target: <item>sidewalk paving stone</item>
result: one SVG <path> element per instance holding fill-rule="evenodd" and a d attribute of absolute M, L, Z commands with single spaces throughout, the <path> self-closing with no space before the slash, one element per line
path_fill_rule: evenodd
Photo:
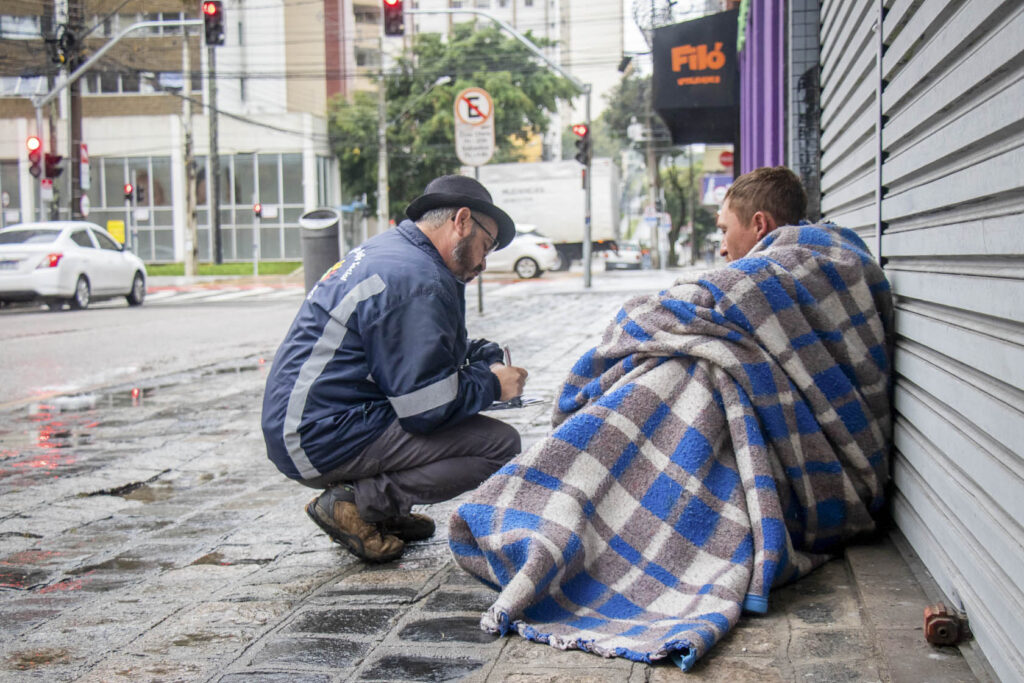
<path fill-rule="evenodd" d="M 59 412 L 12 411 L 5 414 L 0 446 L 16 454 L 0 463 L 0 679 L 54 681 L 208 681 L 212 682 L 467 681 L 519 683 L 566 681 L 661 683 L 696 679 L 742 681 L 976 681 L 956 648 L 933 648 L 923 641 L 920 621 L 927 596 L 893 544 L 886 540 L 855 547 L 796 584 L 774 590 L 769 613 L 748 616 L 688 674 L 667 663 L 651 665 L 533 643 L 516 636 L 500 638 L 479 629 L 479 617 L 496 594 L 456 567 L 447 546 L 448 521 L 459 499 L 424 507 L 438 524 L 434 538 L 410 544 L 401 560 L 383 565 L 363 564 L 325 536 L 305 515 L 302 508 L 316 492 L 284 479 L 266 458 L 259 428 L 260 399 L 271 349 L 252 349 L 252 358 L 149 381 L 135 401 L 126 387 L 115 387 L 84 402 L 76 397 L 57 401 Z M 470 333 L 511 344 L 513 358 L 531 371 L 526 393 L 545 398 L 545 405 L 492 414 L 519 429 L 525 449 L 548 434 L 553 400 L 572 362 L 598 340 L 613 315 L 630 294 L 656 291 L 672 279 L 663 273 L 595 278 L 593 291 L 581 292 L 579 279 L 543 280 L 487 291 L 484 316 L 477 315 L 473 287 L 467 299 Z M 54 435 L 61 448 L 40 448 L 39 435 Z M 72 425 L 62 433 L 54 422 Z"/>

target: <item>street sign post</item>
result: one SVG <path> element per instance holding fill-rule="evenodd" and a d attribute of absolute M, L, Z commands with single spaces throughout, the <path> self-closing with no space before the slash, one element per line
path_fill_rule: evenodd
<path fill-rule="evenodd" d="M 455 100 L 454 106 L 456 155 L 461 162 L 468 166 L 481 166 L 489 162 L 494 152 L 495 142 L 493 101 L 488 93 L 481 88 L 471 87 L 460 92 Z"/>
<path fill-rule="evenodd" d="M 494 103 L 488 92 L 480 88 L 473 87 L 462 90 L 456 97 L 454 103 L 455 145 L 457 157 L 462 164 L 475 167 L 477 180 L 479 180 L 479 166 L 487 164 L 493 156 L 495 145 L 494 118 Z M 483 314 L 483 278 L 482 274 L 477 277 L 478 313 Z"/>

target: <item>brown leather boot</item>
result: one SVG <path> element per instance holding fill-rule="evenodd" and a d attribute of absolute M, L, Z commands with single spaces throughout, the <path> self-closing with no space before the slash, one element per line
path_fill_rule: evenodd
<path fill-rule="evenodd" d="M 424 540 L 431 537 L 435 531 L 435 523 L 429 516 L 417 513 L 396 517 L 377 523 L 378 528 L 382 534 L 395 536 L 405 542 Z"/>
<path fill-rule="evenodd" d="M 326 533 L 336 542 L 342 545 L 350 552 L 361 559 L 372 562 L 388 562 L 401 556 L 404 550 L 404 542 L 393 535 L 382 535 L 376 525 L 364 521 L 360 516 L 354 502 L 344 500 L 333 487 L 310 501 L 305 508 L 307 515 Z"/>

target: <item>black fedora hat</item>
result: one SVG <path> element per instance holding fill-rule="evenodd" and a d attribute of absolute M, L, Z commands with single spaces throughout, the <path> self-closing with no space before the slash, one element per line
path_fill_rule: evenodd
<path fill-rule="evenodd" d="M 426 187 L 423 194 L 411 202 L 406 211 L 407 217 L 415 221 L 431 210 L 439 208 L 454 208 L 467 207 L 472 210 L 481 212 L 492 218 L 498 224 L 497 249 L 502 249 L 510 243 L 515 235 L 515 225 L 513 220 L 503 211 L 493 204 L 491 196 L 484 186 L 474 179 L 467 176 L 457 175 L 446 175 L 432 180 Z"/>

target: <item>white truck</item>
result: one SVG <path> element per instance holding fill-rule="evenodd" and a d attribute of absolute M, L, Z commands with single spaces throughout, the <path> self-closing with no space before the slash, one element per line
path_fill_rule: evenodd
<path fill-rule="evenodd" d="M 561 258 L 559 270 L 567 270 L 571 261 L 581 259 L 584 229 L 585 193 L 583 186 L 583 166 L 574 160 L 492 164 L 479 167 L 479 179 L 490 192 L 495 204 L 504 210 L 519 224 L 535 226 L 538 232 L 554 242 Z M 617 169 L 610 158 L 593 158 L 592 163 L 591 239 L 593 252 L 613 249 L 618 236 L 620 195 L 621 189 Z M 473 176 L 474 168 L 464 166 L 462 173 Z"/>

